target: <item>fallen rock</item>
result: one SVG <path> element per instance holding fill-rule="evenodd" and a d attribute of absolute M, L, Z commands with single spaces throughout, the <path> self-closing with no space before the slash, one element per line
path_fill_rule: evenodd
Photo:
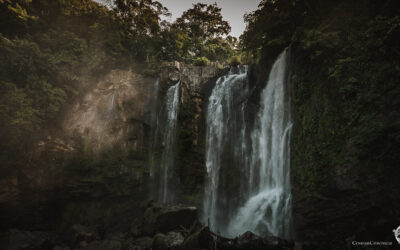
<path fill-rule="evenodd" d="M 140 204 L 140 210 L 141 208 L 142 212 L 145 212 L 147 209 L 148 208 L 155 205 L 156 203 L 155 201 L 151 200 L 144 200 L 146 201 L 142 201 Z"/>
<path fill-rule="evenodd" d="M 183 228 L 190 228 L 193 223 L 197 218 L 197 208 L 179 205 L 162 205 L 154 202 L 151 206 L 147 208 L 144 214 L 142 228 L 143 226 L 143 233 L 149 235 L 153 235 L 157 233 L 165 233 L 176 230 L 181 230 L 183 226 Z"/>
<path fill-rule="evenodd" d="M 141 238 L 136 238 L 134 241 L 135 245 L 136 245 L 142 248 L 143 249 L 149 249 L 151 248 L 153 243 L 153 239 L 149 237 L 139 237 Z"/>
<path fill-rule="evenodd" d="M 156 234 L 153 240 L 152 249 L 155 250 L 164 250 L 176 248 L 182 244 L 184 240 L 184 238 L 182 234 L 178 232 L 169 232 L 166 234 Z"/>
<path fill-rule="evenodd" d="M 33 249 L 49 249 L 53 248 L 54 244 L 49 233 L 45 232 L 34 231 L 34 232 L 27 231 L 13 230 L 8 231 L 8 245 L 7 250 Z"/>
<path fill-rule="evenodd" d="M 52 250 L 70 250 L 70 248 L 65 246 L 55 246 L 55 248 L 54 246 Z"/>
<path fill-rule="evenodd" d="M 94 231 L 82 225 L 80 225 L 76 224 L 71 227 L 70 237 L 70 241 L 73 246 L 81 245 L 95 240 L 99 240 L 100 238 L 98 234 Z"/>
<path fill-rule="evenodd" d="M 190 250 L 211 249 L 212 249 L 215 244 L 215 238 L 211 232 L 208 227 L 204 227 L 202 228 L 196 232 L 188 236 L 181 245 L 181 249 Z"/>
<path fill-rule="evenodd" d="M 180 249 L 189 250 L 201 250 L 205 249 L 212 250 L 216 249 L 221 250 L 290 250 L 294 248 L 294 242 L 278 238 L 273 236 L 261 237 L 256 235 L 251 232 L 247 232 L 240 236 L 233 239 L 224 237 L 220 235 L 214 233 L 210 231 L 208 227 L 204 227 L 196 232 L 188 236 L 180 246 Z"/>
<path fill-rule="evenodd" d="M 218 250 L 238 250 L 242 249 L 251 250 L 286 250 L 293 249 L 295 242 L 282 239 L 274 236 L 270 236 L 262 237 L 256 235 L 249 231 L 242 235 L 233 239 L 229 239 L 216 235 L 217 239 L 216 242 Z"/>
<path fill-rule="evenodd" d="M 121 241 L 113 240 L 105 240 L 101 241 L 99 240 L 98 240 L 90 242 L 90 243 L 81 250 L 118 250 L 122 249 L 123 246 Z"/>
<path fill-rule="evenodd" d="M 131 230 L 132 236 L 137 237 L 143 235 L 143 219 L 135 218 L 137 219 L 134 219 L 131 225 Z"/>

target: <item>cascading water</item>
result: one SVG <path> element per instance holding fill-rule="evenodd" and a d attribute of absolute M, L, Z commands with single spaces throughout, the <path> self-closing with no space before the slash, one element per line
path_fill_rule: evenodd
<path fill-rule="evenodd" d="M 163 148 L 161 166 L 161 171 L 159 181 L 159 194 L 158 199 L 164 203 L 173 201 L 173 196 L 170 185 L 170 180 L 173 176 L 174 155 L 174 151 L 176 136 L 177 116 L 178 118 L 179 104 L 180 100 L 179 96 L 180 82 L 170 87 L 167 92 L 166 99 L 166 113 L 167 117 L 164 131 L 163 142 Z"/>
<path fill-rule="evenodd" d="M 267 85 L 261 95 L 261 107 L 257 117 L 256 122 L 251 135 L 252 143 L 252 155 L 249 178 L 250 196 L 248 200 L 238 211 L 229 224 L 228 231 L 231 235 L 242 233 L 244 229 L 248 230 L 261 234 L 269 233 L 285 238 L 290 238 L 291 210 L 290 177 L 290 139 L 292 124 L 290 106 L 288 75 L 288 53 L 286 49 L 277 59 L 271 69 Z"/>
<path fill-rule="evenodd" d="M 108 102 L 108 106 L 105 113 L 104 114 L 104 119 L 108 122 L 115 119 L 119 118 L 119 113 L 117 112 L 115 112 L 115 101 L 117 93 L 116 89 L 115 91 L 114 89 L 111 95 L 110 93 L 110 97 Z M 117 97 L 118 99 L 118 96 Z"/>
<path fill-rule="evenodd" d="M 270 233 L 283 238 L 290 238 L 291 211 L 289 146 L 292 123 L 291 123 L 288 72 L 288 67 L 287 63 L 289 55 L 286 49 L 277 59 L 271 69 L 267 84 L 261 94 L 259 111 L 252 119 L 248 101 L 241 100 L 241 105 L 232 106 L 232 102 L 237 101 L 238 93 L 242 93 L 242 98 L 249 98 L 249 93 L 246 74 L 238 75 L 228 75 L 217 83 L 210 98 L 207 111 L 207 138 L 206 151 L 207 177 L 208 183 L 206 187 L 203 218 L 205 222 L 209 222 L 212 229 L 218 231 L 227 236 L 236 236 L 248 231 L 263 235 Z M 236 98 L 232 98 L 232 91 L 232 90 L 239 87 L 241 91 L 234 91 Z M 239 115 L 243 119 L 232 118 Z M 226 204 L 229 199 L 231 204 Z M 244 79 L 238 81 L 239 77 Z"/>
<path fill-rule="evenodd" d="M 108 106 L 108 111 L 110 112 L 112 111 L 114 107 L 115 97 L 115 91 L 114 91 L 110 100 L 110 102 Z"/>
<path fill-rule="evenodd" d="M 231 165 L 239 166 L 247 163 L 246 148 L 246 114 L 245 114 L 247 102 L 247 72 L 245 68 L 231 70 L 228 75 L 218 79 L 210 97 L 208 103 L 206 122 L 207 126 L 206 135 L 206 155 L 207 181 L 205 191 L 205 197 L 203 211 L 203 220 L 208 223 L 213 230 L 219 231 L 227 221 L 229 214 L 229 208 L 234 206 L 234 197 L 228 197 L 225 191 L 225 187 L 227 183 L 219 183 L 222 180 L 221 175 L 226 176 L 225 170 L 222 166 Z M 231 155 L 236 155 L 236 158 L 230 158 Z"/>
<path fill-rule="evenodd" d="M 158 102 L 159 84 L 159 80 L 158 77 L 154 83 L 154 92 L 155 94 L 149 105 L 151 105 L 151 110 L 150 123 L 151 127 L 150 142 L 149 168 L 149 173 L 152 178 L 154 178 L 154 174 L 156 165 L 156 161 L 155 157 L 156 153 L 159 131 L 160 128 L 159 123 L 159 107 Z M 154 194 L 154 190 L 152 190 L 152 198 L 156 198 Z M 150 188 L 152 188 L 156 185 L 152 185 L 152 187 Z"/>

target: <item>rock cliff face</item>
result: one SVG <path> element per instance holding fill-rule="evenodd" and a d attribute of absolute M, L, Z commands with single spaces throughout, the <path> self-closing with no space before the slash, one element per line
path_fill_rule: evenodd
<path fill-rule="evenodd" d="M 388 164 L 384 170 L 368 166 L 370 156 L 360 159 L 360 153 L 364 150 L 354 143 L 353 135 L 348 133 L 345 137 L 340 137 L 343 116 L 343 112 L 337 108 L 337 100 L 340 96 L 327 81 L 325 77 L 318 73 L 314 72 L 310 62 L 304 59 L 304 55 L 293 46 L 292 50 L 291 75 L 291 94 L 294 122 L 291 144 L 291 175 L 295 240 L 314 244 L 312 249 L 351 249 L 352 241 L 386 241 L 391 242 L 395 239 L 390 232 L 400 224 L 400 199 L 392 192 L 398 184 L 393 180 L 399 177 L 399 172 L 386 173 L 394 168 Z M 249 72 L 250 82 L 261 87 L 268 77 L 266 69 L 270 67 L 270 62 L 266 60 L 258 65 L 251 66 Z M 255 94 L 251 99 L 252 103 L 258 98 Z"/>
<path fill-rule="evenodd" d="M 148 78 L 131 70 L 112 70 L 97 80 L 86 84 L 86 90 L 80 93 L 72 103 L 67 106 L 61 119 L 49 129 L 40 132 L 41 138 L 32 148 L 29 159 L 23 159 L 24 167 L 15 172 L 14 176 L 0 181 L 0 230 L 6 230 L 13 227 L 29 230 L 44 228 L 54 228 L 61 230 L 69 227 L 71 223 L 90 225 L 98 225 L 103 228 L 129 227 L 130 219 L 140 213 L 139 202 L 149 198 L 149 186 L 151 182 L 149 175 L 149 152 L 151 141 L 151 134 L 154 129 L 154 117 L 163 101 L 164 90 L 171 84 L 180 80 L 182 84 L 181 103 L 181 111 L 179 115 L 178 144 L 177 148 L 179 161 L 177 165 L 181 187 L 178 191 L 179 198 L 193 204 L 201 201 L 204 156 L 201 136 L 204 127 L 203 114 L 203 103 L 208 87 L 222 71 L 213 66 L 205 67 L 184 66 L 179 64 L 166 65 L 160 76 L 160 85 L 156 78 Z"/>
<path fill-rule="evenodd" d="M 294 122 L 291 144 L 291 177 L 293 201 L 293 211 L 295 231 L 295 239 L 302 242 L 308 241 L 316 243 L 317 249 L 344 249 L 351 246 L 351 241 L 368 241 L 372 240 L 393 242 L 393 238 L 390 232 L 400 224 L 399 217 L 400 200 L 392 191 L 394 187 L 399 185 L 393 180 L 399 177 L 398 172 L 385 173 L 394 167 L 389 165 L 382 169 L 368 167 L 371 157 L 361 157 L 363 149 L 354 142 L 356 128 L 343 136 L 343 111 L 339 109 L 338 100 L 340 95 L 328 81 L 325 76 L 313 71 L 313 67 L 318 67 L 305 59 L 301 51 L 293 46 L 292 50 L 291 75 L 291 87 Z M 266 77 L 263 68 L 268 68 L 268 61 L 265 66 L 261 64 L 253 68 L 250 76 L 256 81 L 263 81 Z"/>
<path fill-rule="evenodd" d="M 176 147 L 176 170 L 178 182 L 176 193 L 178 200 L 197 206 L 201 204 L 203 192 L 204 164 L 205 119 L 204 112 L 209 97 L 212 89 L 218 77 L 226 73 L 228 68 L 222 69 L 217 67 L 217 65 L 205 66 L 194 66 L 184 65 L 177 62 L 164 64 L 163 68 L 160 75 L 160 92 L 161 97 L 168 87 L 180 80 L 181 84 L 180 109 L 179 107 Z"/>
<path fill-rule="evenodd" d="M 75 104 L 67 115 L 63 124 L 64 130 L 69 137 L 78 137 L 82 139 L 85 146 L 95 151 L 100 151 L 108 148 L 117 143 L 125 149 L 129 147 L 135 151 L 142 150 L 147 146 L 147 141 L 145 137 L 151 125 L 151 116 L 157 101 L 157 88 L 155 79 L 146 79 L 141 75 L 137 74 L 131 70 L 126 71 L 120 70 L 113 70 L 103 78 L 87 93 Z"/>
<path fill-rule="evenodd" d="M 219 68 L 215 65 L 207 66 L 199 66 L 183 65 L 178 62 L 174 62 L 172 63 L 166 63 L 163 65 L 163 69 L 160 74 L 160 81 L 163 83 L 170 84 L 173 82 L 181 81 L 182 85 L 182 91 L 181 96 L 182 102 L 187 102 L 194 98 L 199 98 L 203 99 L 207 95 L 206 90 L 206 86 L 209 81 L 219 76 L 224 72 L 226 72 L 227 68 L 223 69 Z"/>
<path fill-rule="evenodd" d="M 87 219 L 101 218 L 104 214 L 112 210 L 110 202 L 103 202 L 102 199 L 114 197 L 114 199 L 139 192 L 144 193 L 146 177 L 146 160 L 152 113 L 156 102 L 156 79 L 146 78 L 136 73 L 132 70 L 112 70 L 98 81 L 89 82 L 86 92 L 80 94 L 70 106 L 65 108 L 65 113 L 59 122 L 46 131 L 39 131 L 43 136 L 32 148 L 29 159 L 22 159 L 24 167 L 15 172 L 15 176 L 0 181 L 0 219 L 1 229 L 16 227 L 29 228 L 36 225 L 40 227 L 52 222 L 61 221 L 64 213 L 66 217 L 74 215 L 79 216 L 88 215 Z M 133 195 L 133 200 L 138 197 Z"/>

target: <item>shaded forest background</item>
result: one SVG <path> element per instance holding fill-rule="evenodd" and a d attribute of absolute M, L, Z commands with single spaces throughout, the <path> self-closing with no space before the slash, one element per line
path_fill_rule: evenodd
<path fill-rule="evenodd" d="M 134 67 L 145 75 L 157 75 L 162 61 L 177 61 L 197 65 L 207 65 L 212 61 L 218 61 L 223 65 L 229 58 L 231 63 L 238 63 L 238 58 L 233 56 L 236 52 L 237 39 L 227 36 L 230 30 L 229 24 L 223 20 L 219 8 L 215 5 L 196 4 L 173 23 L 162 21 L 161 17 L 171 15 L 159 2 L 149 0 L 141 1 L 114 1 L 111 9 L 90 0 L 0 0 L 0 23 L 0 96 L 0 140 L 1 176 L 5 177 L 26 163 L 32 143 L 42 136 L 41 131 L 57 127 L 66 105 L 79 96 L 87 86 L 88 80 L 101 77 L 109 69 Z"/>

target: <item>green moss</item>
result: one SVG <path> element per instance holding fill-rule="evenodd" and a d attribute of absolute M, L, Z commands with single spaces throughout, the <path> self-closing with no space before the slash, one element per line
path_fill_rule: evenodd
<path fill-rule="evenodd" d="M 202 187 L 204 171 L 204 144 L 199 143 L 196 145 L 193 144 L 195 137 L 194 123 L 195 109 L 194 103 L 188 102 L 181 105 L 178 118 L 177 141 L 177 145 L 176 164 L 181 184 L 182 195 L 188 197 L 200 195 L 202 191 Z"/>
<path fill-rule="evenodd" d="M 193 63 L 193 65 L 198 66 L 206 66 L 210 65 L 210 60 L 208 58 L 204 57 L 199 57 L 195 59 Z"/>
<path fill-rule="evenodd" d="M 352 23 L 348 27 L 352 34 L 351 43 L 343 43 L 339 45 L 335 37 L 342 34 L 335 31 L 331 35 L 325 31 L 326 27 L 321 26 L 315 31 L 311 32 L 312 36 L 305 36 L 303 41 L 294 50 L 293 86 L 294 90 L 293 101 L 294 112 L 296 117 L 293 142 L 292 159 L 293 178 L 297 186 L 316 196 L 322 196 L 331 188 L 336 188 L 332 177 L 336 174 L 335 169 L 346 164 L 362 175 L 373 175 L 381 184 L 384 188 L 393 187 L 395 182 L 394 171 L 398 161 L 400 141 L 399 133 L 400 129 L 400 121 L 398 96 L 400 92 L 398 81 L 400 74 L 399 56 L 391 52 L 397 46 L 394 42 L 396 36 L 400 34 L 400 21 L 399 17 L 389 18 L 378 17 L 361 28 Z M 321 36 L 314 40 L 315 35 Z"/>
<path fill-rule="evenodd" d="M 227 60 L 227 63 L 232 66 L 236 66 L 241 64 L 241 60 L 240 56 L 236 55 L 234 56 L 233 56 Z"/>

